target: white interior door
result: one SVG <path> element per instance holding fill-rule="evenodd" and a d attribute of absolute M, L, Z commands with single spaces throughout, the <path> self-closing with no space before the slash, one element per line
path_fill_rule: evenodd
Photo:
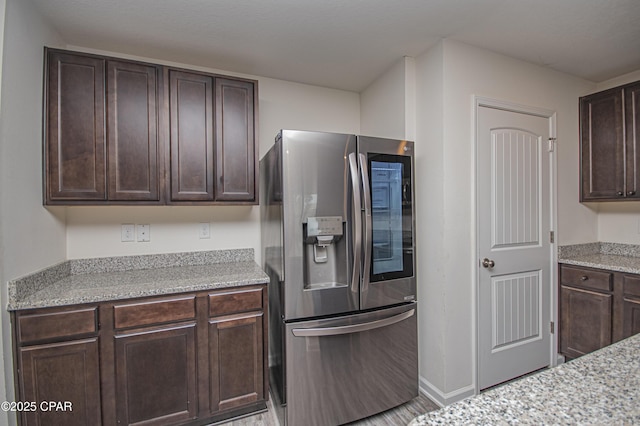
<path fill-rule="evenodd" d="M 550 249 L 551 214 L 550 189 L 549 118 L 487 107 L 478 106 L 477 141 L 478 275 L 478 374 L 479 388 L 483 389 L 549 365 L 550 361 L 550 293 L 552 277 Z"/>

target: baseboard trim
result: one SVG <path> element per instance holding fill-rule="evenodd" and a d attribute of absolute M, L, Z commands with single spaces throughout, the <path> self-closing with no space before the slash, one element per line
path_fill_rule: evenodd
<path fill-rule="evenodd" d="M 475 386 L 471 385 L 446 393 L 443 392 L 432 384 L 426 379 L 420 375 L 419 380 L 419 391 L 441 407 L 446 406 L 469 397 L 475 395 Z"/>

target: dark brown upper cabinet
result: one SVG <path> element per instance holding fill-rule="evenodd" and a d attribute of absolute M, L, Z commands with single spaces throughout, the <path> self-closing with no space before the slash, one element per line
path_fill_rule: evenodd
<path fill-rule="evenodd" d="M 161 167 L 158 130 L 159 67 L 152 65 L 66 51 L 47 50 L 46 126 L 45 155 L 45 204 L 102 204 L 110 202 L 142 201 L 156 203 L 161 200 Z"/>
<path fill-rule="evenodd" d="M 640 133 L 640 81 L 580 98 L 581 178 L 581 188 L 580 201 L 603 201 L 636 200 L 640 199 L 640 145 L 638 140 Z"/>
<path fill-rule="evenodd" d="M 59 51 L 49 51 L 47 67 L 46 125 L 45 184 L 47 190 L 45 200 L 48 204 L 71 201 L 106 201 L 105 117 L 104 59 L 91 56 L 78 55 Z"/>
<path fill-rule="evenodd" d="M 109 57 L 51 49 L 46 49 L 45 144 L 44 202 L 49 205 L 164 204 L 257 204 L 257 139 L 255 134 L 257 115 L 257 81 L 216 75 Z"/>
<path fill-rule="evenodd" d="M 110 60 L 107 64 L 107 96 L 108 172 L 109 179 L 108 188 L 108 200 L 129 200 L 160 201 L 160 172 L 158 128 L 158 82 L 159 74 L 157 66 Z"/>
<path fill-rule="evenodd" d="M 168 73 L 170 106 L 170 167 L 171 203 L 204 201 L 218 203 L 257 204 L 257 149 L 255 133 L 256 82 L 181 70 L 169 69 Z"/>
<path fill-rule="evenodd" d="M 184 71 L 170 70 L 169 75 L 170 101 L 170 115 L 171 201 L 214 201 L 213 179 L 214 175 L 214 145 L 213 122 L 213 77 Z"/>
<path fill-rule="evenodd" d="M 257 108 L 254 104 L 254 88 L 251 82 L 232 80 L 224 78 L 216 78 L 215 84 L 216 102 L 215 106 L 216 114 L 216 159 L 216 199 L 220 201 L 245 201 L 254 199 L 257 185 L 257 172 L 258 168 L 254 132 L 254 112 Z"/>

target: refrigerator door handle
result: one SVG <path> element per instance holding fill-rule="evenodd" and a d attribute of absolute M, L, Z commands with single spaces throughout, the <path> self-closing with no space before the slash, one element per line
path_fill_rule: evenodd
<path fill-rule="evenodd" d="M 292 329 L 293 335 L 297 337 L 313 337 L 330 336 L 348 334 L 372 330 L 394 324 L 409 318 L 415 314 L 415 309 L 412 309 L 406 312 L 390 317 L 379 320 L 364 323 L 344 326 L 313 328 L 296 328 Z"/>
<path fill-rule="evenodd" d="M 354 294 L 359 292 L 360 271 L 360 265 L 362 241 L 362 227 L 361 210 L 362 212 L 360 185 L 358 179 L 358 169 L 356 155 L 355 153 L 350 153 L 348 157 L 350 173 L 351 183 L 353 190 L 353 259 L 351 285 L 351 290 Z"/>
<path fill-rule="evenodd" d="M 367 160 L 364 154 L 360 153 L 359 156 L 360 161 L 359 163 L 363 188 L 363 195 L 365 216 L 364 221 L 364 239 L 363 243 L 364 249 L 363 276 L 362 293 L 365 293 L 368 289 L 370 277 L 372 246 L 372 215 L 371 198 L 370 183 Z"/>

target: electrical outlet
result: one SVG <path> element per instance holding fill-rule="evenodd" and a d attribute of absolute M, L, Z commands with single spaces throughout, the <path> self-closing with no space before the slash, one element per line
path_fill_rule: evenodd
<path fill-rule="evenodd" d="M 149 242 L 150 240 L 150 225 L 148 224 L 139 224 L 136 226 L 137 230 L 137 241 L 140 242 Z"/>
<path fill-rule="evenodd" d="M 131 242 L 135 241 L 135 225 L 133 224 L 122 224 L 121 227 L 121 241 L 124 242 Z"/>
<path fill-rule="evenodd" d="M 208 223 L 200 223 L 199 226 L 199 238 L 202 239 L 209 239 L 210 237 L 210 224 Z"/>

